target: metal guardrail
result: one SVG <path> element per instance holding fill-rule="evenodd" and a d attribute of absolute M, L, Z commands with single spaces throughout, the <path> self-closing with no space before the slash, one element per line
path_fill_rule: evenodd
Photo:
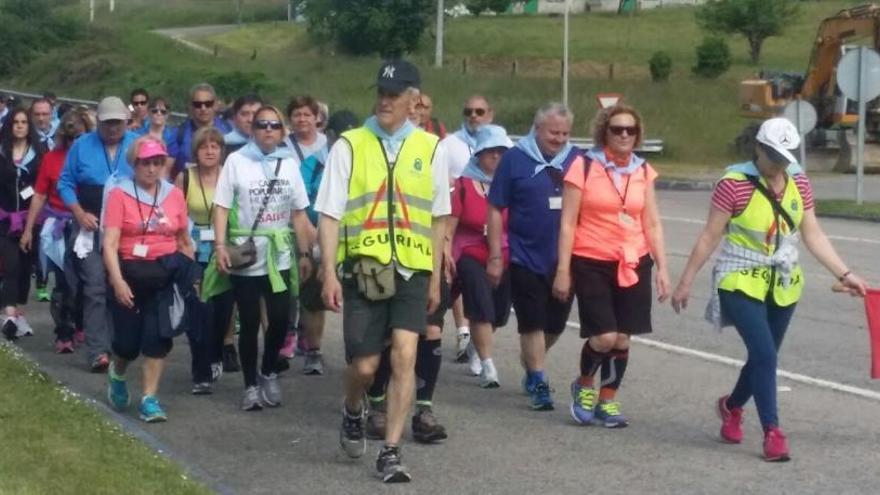
<path fill-rule="evenodd" d="M 0 88 L 0 93 L 4 94 L 8 96 L 12 96 L 19 100 L 26 101 L 42 98 L 41 94 L 30 93 L 7 89 L 5 88 Z M 98 104 L 97 101 L 60 96 L 56 98 L 58 102 L 68 103 L 76 105 L 83 105 L 92 108 L 96 108 Z M 169 115 L 177 119 L 181 120 L 185 119 L 189 115 L 179 112 L 170 112 Z"/>
<path fill-rule="evenodd" d="M 645 153 L 654 153 L 659 154 L 664 151 L 664 141 L 661 139 L 654 138 L 656 139 L 645 139 L 641 145 L 635 149 L 636 152 Z M 583 149 L 591 149 L 594 145 L 594 141 L 592 138 L 576 137 L 571 137 L 569 142 Z M 515 142 L 524 136 L 510 135 L 510 138 Z"/>

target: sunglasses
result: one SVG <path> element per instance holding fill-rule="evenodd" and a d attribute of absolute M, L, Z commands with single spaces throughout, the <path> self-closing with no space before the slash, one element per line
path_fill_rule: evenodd
<path fill-rule="evenodd" d="M 200 109 L 205 109 L 213 107 L 215 102 L 214 100 L 208 100 L 206 101 L 192 101 L 191 104 L 193 108 Z"/>
<path fill-rule="evenodd" d="M 487 113 L 487 109 L 481 108 L 463 108 L 463 115 L 466 117 L 470 117 L 474 115 L 481 117 Z"/>
<path fill-rule="evenodd" d="M 153 108 L 149 111 L 151 111 L 151 113 L 156 114 L 166 115 L 168 114 L 168 110 L 163 108 Z"/>
<path fill-rule="evenodd" d="M 253 123 L 254 128 L 261 130 L 283 130 L 283 123 L 279 121 L 275 120 L 258 120 Z"/>
<path fill-rule="evenodd" d="M 145 159 L 139 159 L 137 164 L 144 167 L 165 167 L 165 156 L 159 156 L 157 157 L 153 157 Z"/>
<path fill-rule="evenodd" d="M 628 136 L 636 136 L 639 131 L 639 126 L 615 126 L 611 125 L 608 129 L 613 135 L 620 136 L 625 132 L 626 132 Z"/>
<path fill-rule="evenodd" d="M 131 103 L 132 105 L 137 106 L 143 106 L 147 105 L 148 101 L 146 100 L 132 100 Z"/>

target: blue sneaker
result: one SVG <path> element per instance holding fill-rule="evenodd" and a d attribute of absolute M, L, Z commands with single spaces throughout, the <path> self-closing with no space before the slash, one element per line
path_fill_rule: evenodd
<path fill-rule="evenodd" d="M 532 410 L 541 411 L 548 411 L 554 409 L 554 404 L 551 395 L 551 391 L 548 382 L 539 382 L 531 389 L 530 396 L 531 406 Z"/>
<path fill-rule="evenodd" d="M 571 415 L 574 420 L 579 423 L 585 425 L 591 424 L 594 418 L 594 411 L 597 395 L 595 390 L 591 387 L 587 387 L 580 385 L 576 379 L 571 385 L 571 389 L 572 401 L 570 409 Z"/>
<path fill-rule="evenodd" d="M 533 389 L 534 388 L 529 386 L 528 374 L 525 374 L 523 377 L 521 382 L 522 390 L 525 395 L 531 395 Z"/>
<path fill-rule="evenodd" d="M 117 411 L 121 411 L 129 407 L 131 402 L 126 380 L 122 377 L 120 377 L 113 372 L 111 366 L 111 370 L 108 374 L 109 381 L 108 385 L 107 394 L 108 401 Z"/>
<path fill-rule="evenodd" d="M 147 423 L 162 422 L 167 421 L 167 416 L 156 397 L 152 395 L 143 396 L 140 406 L 140 418 Z"/>
<path fill-rule="evenodd" d="M 628 426 L 628 419 L 620 413 L 620 406 L 619 402 L 600 402 L 597 406 L 594 413 L 595 421 L 602 424 L 607 428 L 622 428 Z"/>

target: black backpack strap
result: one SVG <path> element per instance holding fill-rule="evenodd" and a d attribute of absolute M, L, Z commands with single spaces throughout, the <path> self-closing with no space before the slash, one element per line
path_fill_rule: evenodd
<path fill-rule="evenodd" d="M 183 188 L 184 198 L 187 199 L 188 197 L 189 188 L 190 180 L 190 169 L 186 169 L 182 172 L 184 173 L 183 178 Z"/>
<path fill-rule="evenodd" d="M 783 218 L 787 224 L 792 233 L 797 229 L 795 223 L 789 214 L 789 213 L 784 210 L 774 194 L 771 193 L 764 184 L 761 183 L 759 178 L 751 175 L 747 175 L 747 178 L 752 185 L 769 201 L 775 213 Z"/>

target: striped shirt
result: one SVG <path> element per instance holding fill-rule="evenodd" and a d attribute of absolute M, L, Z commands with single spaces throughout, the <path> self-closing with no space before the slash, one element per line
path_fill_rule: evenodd
<path fill-rule="evenodd" d="M 737 180 L 728 178 L 720 180 L 716 186 L 712 196 L 712 205 L 721 210 L 737 217 L 746 207 L 755 190 L 755 186 L 747 180 Z M 793 178 L 803 200 L 805 210 L 814 208 L 814 199 L 811 185 L 807 176 L 803 174 L 796 174 Z M 776 197 L 781 200 L 784 193 L 784 189 Z"/>

